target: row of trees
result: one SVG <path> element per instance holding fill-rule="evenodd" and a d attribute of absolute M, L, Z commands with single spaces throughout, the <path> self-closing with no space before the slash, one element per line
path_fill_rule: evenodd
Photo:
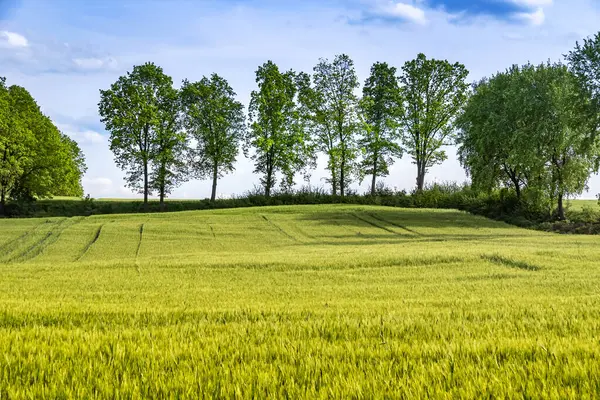
<path fill-rule="evenodd" d="M 519 200 L 526 194 L 529 202 L 556 204 L 558 217 L 564 219 L 563 199 L 570 195 L 582 194 L 591 174 L 598 171 L 600 156 L 600 142 L 598 136 L 600 125 L 600 33 L 593 38 L 585 40 L 566 56 L 569 65 L 550 62 L 538 65 L 513 66 L 506 71 L 484 79 L 474 85 L 473 92 L 457 121 L 460 160 L 471 175 L 473 185 L 484 190 L 490 190 L 501 186 L 513 188 Z"/>
<path fill-rule="evenodd" d="M 215 74 L 198 82 L 184 81 L 180 89 L 174 89 L 172 80 L 156 65 L 149 63 L 134 68 L 105 91 L 101 91 L 100 114 L 111 136 L 111 146 L 119 166 L 126 170 L 129 185 L 140 190 L 146 202 L 151 190 L 157 190 L 162 201 L 172 188 L 189 178 L 213 179 L 211 199 L 215 199 L 218 178 L 233 171 L 240 147 L 253 161 L 265 195 L 269 197 L 278 183 L 283 190 L 291 188 L 299 174 L 308 176 L 316 164 L 317 154 L 327 156 L 328 183 L 334 195 L 344 196 L 353 181 L 370 177 L 371 191 L 375 193 L 377 179 L 388 175 L 390 166 L 406 152 L 417 167 L 416 189 L 422 191 L 428 169 L 446 159 L 444 145 L 458 144 L 460 161 L 471 176 L 474 185 L 484 191 L 511 186 L 520 200 L 525 192 L 529 201 L 558 205 L 558 215 L 564 219 L 563 198 L 583 192 L 592 172 L 597 171 L 600 158 L 600 38 L 600 34 L 579 44 L 566 57 L 568 65 L 556 63 L 516 66 L 471 85 L 466 82 L 468 71 L 463 64 L 428 58 L 422 54 L 404 64 L 400 71 L 386 63 L 374 63 L 358 97 L 360 84 L 352 61 L 347 55 L 338 55 L 333 60 L 321 59 L 311 73 L 283 71 L 270 60 L 256 70 L 256 90 L 252 91 L 247 114 L 226 80 Z"/>
<path fill-rule="evenodd" d="M 84 157 L 77 143 L 59 130 L 48 117 L 44 115 L 29 92 L 22 87 L 14 85 L 8 87 L 4 78 L 0 78 L 0 213 L 4 213 L 6 201 L 10 199 L 17 200 L 26 200 L 54 196 L 83 196 L 81 178 L 86 169 Z"/>
<path fill-rule="evenodd" d="M 218 178 L 232 171 L 240 148 L 253 161 L 266 197 L 270 195 L 278 182 L 283 190 L 292 188 L 299 173 L 307 177 L 316 164 L 317 154 L 324 154 L 327 158 L 328 182 L 334 195 L 344 196 L 352 182 L 370 176 L 373 194 L 379 177 L 388 176 L 390 165 L 406 151 L 417 165 L 417 188 L 422 190 L 428 169 L 446 158 L 442 146 L 452 143 L 454 121 L 468 95 L 467 69 L 461 64 L 427 58 L 422 54 L 406 63 L 400 72 L 386 63 L 375 63 L 362 89 L 362 97 L 356 95 L 360 85 L 352 60 L 346 55 L 336 56 L 333 61 L 321 59 L 311 74 L 282 70 L 270 60 L 256 70 L 257 89 L 252 92 L 246 119 L 243 105 L 235 99 L 236 95 L 225 79 L 215 74 L 196 82 L 184 81 L 180 89 L 175 89 L 171 78 L 153 63 L 136 66 L 107 90 L 101 90 L 100 114 L 111 136 L 110 143 L 117 165 L 126 170 L 129 186 L 143 193 L 145 203 L 153 190 L 158 191 L 161 203 L 172 188 L 189 178 L 213 179 L 211 199 L 215 199 Z"/>

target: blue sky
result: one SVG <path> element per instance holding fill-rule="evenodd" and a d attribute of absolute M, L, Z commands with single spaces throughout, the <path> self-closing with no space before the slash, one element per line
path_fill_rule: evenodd
<path fill-rule="evenodd" d="M 245 105 L 255 84 L 253 75 L 257 67 L 270 58 L 284 68 L 310 72 L 320 57 L 330 58 L 345 52 L 354 59 L 361 82 L 365 80 L 372 64 L 377 61 L 385 61 L 397 67 L 423 51 L 427 56 L 462 62 L 470 71 L 469 80 L 473 81 L 516 63 L 558 61 L 580 40 L 600 30 L 600 0 L 315 0 L 222 0 L 218 1 L 200 0 L 0 0 L 0 75 L 6 77 L 9 84 L 20 84 L 30 91 L 43 109 L 63 131 L 79 142 L 86 155 L 89 170 L 84 179 L 85 191 L 95 197 L 133 197 L 132 193 L 124 187 L 122 171 L 115 167 L 104 130 L 97 113 L 99 93 L 136 64 L 152 61 L 163 67 L 178 86 L 184 77 L 193 81 L 215 72 L 227 78 Z M 240 154 L 236 172 L 220 180 L 219 192 L 225 196 L 251 189 L 260 179 L 252 173 L 252 163 Z M 455 148 L 449 147 L 449 160 L 430 170 L 427 181 L 463 181 L 466 177 L 455 156 Z M 386 184 L 411 190 L 415 182 L 415 168 L 407 157 L 394 164 Z M 209 196 L 210 182 L 191 181 L 176 190 L 171 197 L 194 198 Z M 310 181 L 315 185 L 324 185 L 324 163 L 322 158 Z M 600 190 L 600 177 L 593 177 L 586 197 L 593 198 Z"/>

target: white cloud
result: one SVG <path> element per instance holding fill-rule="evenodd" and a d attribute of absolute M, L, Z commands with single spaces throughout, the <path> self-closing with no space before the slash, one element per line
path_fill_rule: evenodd
<path fill-rule="evenodd" d="M 4 47 L 13 48 L 23 48 L 29 46 L 28 40 L 23 36 L 19 34 L 14 32 L 4 31 L 0 31 L 0 46 Z"/>
<path fill-rule="evenodd" d="M 406 19 L 418 24 L 425 24 L 427 21 L 424 10 L 410 4 L 402 3 L 392 3 L 382 8 L 381 12 L 389 16 L 403 18 L 401 19 Z"/>
<path fill-rule="evenodd" d="M 115 69 L 117 66 L 116 60 L 110 57 L 100 58 L 91 57 L 89 58 L 77 58 L 73 59 L 73 63 L 78 67 L 85 70 Z"/>
<path fill-rule="evenodd" d="M 90 130 L 81 130 L 71 125 L 65 124 L 58 124 L 54 123 L 63 133 L 67 135 L 72 139 L 76 141 L 81 145 L 85 145 L 88 144 L 92 145 L 97 144 L 102 144 L 106 142 L 106 138 L 101 134 L 97 132 Z"/>
<path fill-rule="evenodd" d="M 543 8 L 539 7 L 534 12 L 526 13 L 528 12 L 516 13 L 514 17 L 518 20 L 521 20 L 529 24 L 534 26 L 538 26 L 543 24 L 545 20 L 545 14 Z"/>

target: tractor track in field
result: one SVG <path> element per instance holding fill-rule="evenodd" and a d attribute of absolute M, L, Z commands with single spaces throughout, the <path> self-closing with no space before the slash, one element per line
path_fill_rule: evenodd
<path fill-rule="evenodd" d="M 354 217 L 354 218 L 367 224 L 393 234 L 399 236 L 405 236 L 401 234 L 386 227 L 380 225 L 374 222 L 368 220 L 354 213 L 349 214 Z"/>
<path fill-rule="evenodd" d="M 371 213 L 371 214 L 368 215 L 381 222 L 387 223 L 393 226 L 404 230 L 415 235 L 419 236 L 423 236 L 424 235 L 420 233 L 400 224 L 393 222 L 383 218 Z"/>
<path fill-rule="evenodd" d="M 524 261 L 516 260 L 498 255 L 499 254 L 495 254 L 489 255 L 483 254 L 480 259 L 490 262 L 494 264 L 499 265 L 530 271 L 538 271 L 542 268 L 533 264 L 528 263 Z"/>
<path fill-rule="evenodd" d="M 97 241 L 99 238 L 101 234 L 102 228 L 103 228 L 105 224 L 101 224 L 96 231 L 96 232 L 94 236 L 90 242 L 86 245 L 81 253 L 74 261 L 78 261 L 85 256 L 85 255 L 89 250 Z"/>
<path fill-rule="evenodd" d="M 298 241 L 295 237 L 291 235 L 283 229 L 277 225 L 269 219 L 264 215 L 261 215 L 262 218 L 269 224 L 275 228 L 281 233 L 290 239 L 296 242 Z"/>
<path fill-rule="evenodd" d="M 38 256 L 48 247 L 57 241 L 65 230 L 81 222 L 86 217 L 76 217 L 72 218 L 66 218 L 57 223 L 46 235 L 19 254 L 9 259 L 8 262 L 18 261 L 23 262 L 32 260 Z"/>
<path fill-rule="evenodd" d="M 16 238 L 11 240 L 0 246 L 0 255 L 3 256 L 8 255 L 12 249 L 10 249 L 10 247 L 16 244 L 20 241 L 27 238 L 30 234 L 34 233 L 38 228 L 46 223 L 47 222 L 43 222 L 38 224 L 31 229 L 25 232 Z"/>
<path fill-rule="evenodd" d="M 139 239 L 135 257 L 137 263 L 142 243 L 143 237 L 144 225 L 146 224 L 142 223 L 139 227 Z"/>

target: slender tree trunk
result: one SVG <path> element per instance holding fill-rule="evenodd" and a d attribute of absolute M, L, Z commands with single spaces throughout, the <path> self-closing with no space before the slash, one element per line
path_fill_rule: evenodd
<path fill-rule="evenodd" d="M 332 194 L 333 196 L 337 196 L 337 190 L 338 184 L 336 166 L 336 161 L 334 156 L 330 154 L 330 162 L 331 174 Z"/>
<path fill-rule="evenodd" d="M 344 197 L 344 193 L 345 189 L 344 187 L 346 183 L 346 181 L 344 175 L 344 168 L 346 165 L 343 154 L 342 156 L 342 161 L 340 164 L 340 196 L 343 197 Z"/>
<path fill-rule="evenodd" d="M 267 168 L 267 175 L 265 185 L 265 195 L 266 197 L 270 197 L 271 193 L 272 183 L 272 174 L 273 168 L 271 163 L 270 162 Z"/>
<path fill-rule="evenodd" d="M 563 195 L 564 194 L 560 193 L 558 195 L 558 216 L 559 220 L 565 220 L 564 206 L 563 201 Z"/>
<path fill-rule="evenodd" d="M 144 173 L 144 209 L 147 210 L 148 208 L 148 197 L 149 189 L 148 168 L 148 161 L 144 159 L 143 175 Z"/>
<path fill-rule="evenodd" d="M 165 195 L 165 188 L 164 183 L 161 184 L 160 193 L 160 204 L 159 206 L 161 211 L 164 211 L 165 207 L 165 201 L 164 203 Z"/>
<path fill-rule="evenodd" d="M 375 156 L 373 164 L 373 171 L 371 189 L 371 195 L 374 196 L 375 196 L 376 192 L 376 187 L 377 167 L 377 154 L 375 154 Z"/>
<path fill-rule="evenodd" d="M 211 197 L 211 202 L 214 202 L 216 199 L 216 194 L 218 175 L 218 167 L 217 163 L 214 163 L 213 168 L 213 179 Z"/>
<path fill-rule="evenodd" d="M 424 162 L 422 161 L 417 161 L 417 167 L 418 171 L 417 176 L 417 191 L 420 192 L 423 190 L 424 186 L 425 174 L 426 172 L 424 166 Z"/>
<path fill-rule="evenodd" d="M 6 192 L 5 187 L 3 186 L 0 193 L 0 213 L 3 215 L 7 214 L 6 213 L 5 205 L 6 203 Z"/>

